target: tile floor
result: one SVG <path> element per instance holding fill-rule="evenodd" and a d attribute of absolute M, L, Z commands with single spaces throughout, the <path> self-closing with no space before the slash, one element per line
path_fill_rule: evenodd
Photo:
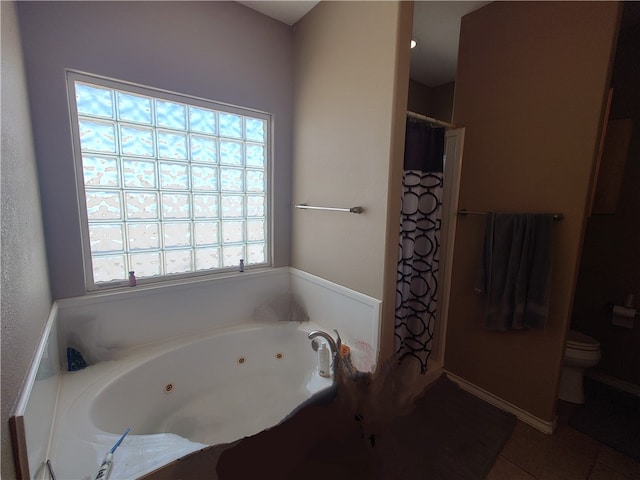
<path fill-rule="evenodd" d="M 143 480 L 193 480 L 217 478 L 221 480 L 245 480 L 254 478 L 288 480 L 370 480 L 376 477 L 376 464 L 371 462 L 370 450 L 365 449 L 358 432 L 354 430 L 351 416 L 335 419 L 336 412 L 311 409 L 302 413 L 300 422 L 290 422 L 278 430 L 280 436 L 273 436 L 275 429 L 263 437 L 287 458 L 308 458 L 298 464 L 291 464 L 286 469 L 261 441 L 261 435 L 244 440 L 241 448 L 226 450 L 233 445 L 206 449 L 195 455 L 185 458 L 147 476 Z M 485 480 L 640 480 L 640 463 L 613 450 L 569 426 L 570 404 L 559 405 L 558 427 L 553 435 L 547 435 L 519 421 Z M 334 433 L 336 437 L 328 443 L 319 445 L 319 453 L 324 447 L 331 455 L 307 456 L 312 447 L 313 437 L 307 429 L 308 425 L 333 431 L 332 421 L 345 429 Z M 390 475 L 387 480 L 430 480 L 416 475 L 406 476 Z M 325 414 L 324 418 L 316 418 L 317 413 Z M 267 472 L 278 472 L 274 476 Z"/>
<path fill-rule="evenodd" d="M 486 480 L 640 480 L 640 463 L 613 450 L 569 426 L 567 422 L 572 406 L 561 401 L 558 410 L 558 425 L 553 435 L 547 435 L 521 422 L 517 423 L 511 436 L 488 475 Z"/>

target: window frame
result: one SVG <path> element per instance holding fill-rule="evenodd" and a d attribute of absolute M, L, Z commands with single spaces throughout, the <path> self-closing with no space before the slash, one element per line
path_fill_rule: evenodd
<path fill-rule="evenodd" d="M 79 82 L 182 104 L 227 113 L 265 120 L 265 166 L 264 170 L 265 184 L 264 226 L 265 232 L 265 262 L 258 264 L 248 264 L 245 257 L 245 268 L 271 268 L 273 264 L 273 228 L 274 216 L 272 208 L 273 204 L 273 153 L 274 149 L 273 126 L 273 114 L 255 109 L 241 107 L 199 97 L 70 69 L 66 69 L 67 96 L 70 119 L 71 136 L 82 249 L 85 289 L 87 293 L 130 286 L 128 279 L 96 283 L 94 279 L 83 162 L 79 131 L 79 118 L 76 97 L 75 83 Z M 164 273 L 157 276 L 138 278 L 138 285 L 165 284 L 178 281 L 200 279 L 239 271 L 238 266 L 222 267 L 218 268 L 171 274 Z M 222 212 L 219 211 L 219 229 L 220 261 L 222 266 Z M 126 223 L 124 216 L 118 221 L 123 227 Z M 246 237 L 243 242 L 245 250 L 249 242 Z M 247 198 L 246 185 L 241 194 Z M 160 159 L 157 151 L 154 158 L 157 163 Z M 198 193 L 189 186 L 189 194 Z M 194 225 L 193 212 L 189 224 Z M 121 191 L 126 192 L 126 188 L 122 184 Z M 246 213 L 242 218 L 245 223 L 247 219 Z M 192 246 L 192 250 L 197 250 L 198 246 Z M 123 157 L 119 152 L 114 156 Z M 129 254 L 124 250 L 125 257 Z M 158 192 L 162 190 L 158 185 Z"/>

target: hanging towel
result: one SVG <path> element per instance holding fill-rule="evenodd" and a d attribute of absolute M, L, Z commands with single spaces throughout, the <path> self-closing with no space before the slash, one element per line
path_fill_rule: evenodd
<path fill-rule="evenodd" d="M 485 294 L 486 298 L 485 325 L 488 329 L 500 331 L 529 328 L 543 329 L 548 315 L 549 306 L 553 235 L 553 214 L 508 214 L 488 213 L 487 218 L 483 254 L 475 286 L 477 292 Z"/>

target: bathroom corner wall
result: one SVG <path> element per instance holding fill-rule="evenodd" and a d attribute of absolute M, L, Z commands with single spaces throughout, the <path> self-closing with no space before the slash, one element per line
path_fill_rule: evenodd
<path fill-rule="evenodd" d="M 60 299 L 85 295 L 83 259 L 65 74 L 65 69 L 72 69 L 272 113 L 274 118 L 272 175 L 273 181 L 272 225 L 274 266 L 288 266 L 290 262 L 291 208 L 291 163 L 293 32 L 291 27 L 252 10 L 236 2 L 224 1 L 206 1 L 118 2 L 102 1 L 56 2 L 22 1 L 17 3 L 28 81 L 43 208 L 43 215 L 53 299 Z"/>
<path fill-rule="evenodd" d="M 413 2 L 321 2 L 295 26 L 294 45 L 294 147 L 293 202 L 345 207 L 360 205 L 366 210 L 360 215 L 331 212 L 294 210 L 292 225 L 292 266 L 379 300 L 383 300 L 379 354 L 384 358 L 393 352 L 393 333 L 402 169 L 409 76 L 410 55 L 408 46 L 411 36 Z"/>
<path fill-rule="evenodd" d="M 450 123 L 452 122 L 453 109 L 455 86 L 455 81 L 435 87 L 429 87 L 410 79 L 409 87 L 408 106 L 408 110 L 435 118 Z"/>
<path fill-rule="evenodd" d="M 15 2 L 1 1 L 0 5 L 1 29 L 1 103 L 2 109 L 1 186 L 0 190 L 1 214 L 1 255 L 2 299 L 1 304 L 2 354 L 1 437 L 2 451 L 0 476 L 7 479 L 19 478 L 14 466 L 9 429 L 9 418 L 42 333 L 51 307 L 51 299 L 48 278 L 35 157 L 19 28 Z"/>
<path fill-rule="evenodd" d="M 359 215 L 336 212 L 295 210 L 293 216 L 292 266 L 378 299 L 383 299 L 384 265 L 387 246 L 386 241 L 390 168 L 392 160 L 392 138 L 394 134 L 396 71 L 405 68 L 408 85 L 408 55 L 406 65 L 396 64 L 401 10 L 411 6 L 401 2 L 321 2 L 295 26 L 294 43 L 294 155 L 293 203 L 343 207 L 362 206 L 365 211 Z"/>
<path fill-rule="evenodd" d="M 473 211 L 562 212 L 566 218 L 554 226 L 554 255 L 550 312 L 545 330 L 499 333 L 486 331 L 483 326 L 483 299 L 473 292 L 473 282 L 482 247 L 484 226 L 483 217 L 471 216 L 459 220 L 457 224 L 446 348 L 445 367 L 456 375 L 547 422 L 554 420 L 558 379 L 571 310 L 594 162 L 600 131 L 620 10 L 618 2 L 494 2 L 466 16 L 462 20 L 454 110 L 454 124 L 466 128 L 459 206 Z"/>

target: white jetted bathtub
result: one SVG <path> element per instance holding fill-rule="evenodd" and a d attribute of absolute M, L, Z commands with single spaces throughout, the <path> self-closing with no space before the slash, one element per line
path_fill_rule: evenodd
<path fill-rule="evenodd" d="M 83 370 L 63 375 L 54 431 L 51 456 L 57 478 L 93 479 L 103 458 L 127 427 L 132 430 L 115 452 L 111 479 L 132 479 L 154 470 L 187 454 L 211 445 L 232 442 L 276 425 L 314 395 L 329 391 L 333 383 L 331 378 L 320 377 L 317 372 L 317 357 L 306 335 L 317 327 L 311 323 L 282 322 L 275 324 L 254 323 L 220 330 L 207 336 L 134 349 L 114 360 L 97 363 Z"/>

